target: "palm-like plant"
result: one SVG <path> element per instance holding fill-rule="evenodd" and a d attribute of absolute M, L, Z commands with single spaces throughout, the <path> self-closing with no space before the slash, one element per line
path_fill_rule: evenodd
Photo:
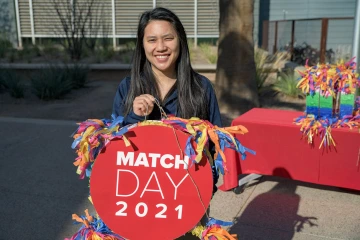
<path fill-rule="evenodd" d="M 277 92 L 293 98 L 303 98 L 304 96 L 300 89 L 298 88 L 297 87 L 297 83 L 298 81 L 296 77 L 293 72 L 287 71 L 289 72 L 280 72 L 277 81 L 273 84 L 272 89 Z"/>
<path fill-rule="evenodd" d="M 17 98 L 23 98 L 24 96 L 25 89 L 25 85 L 23 84 L 22 79 L 16 72 L 10 70 L 4 69 L 0 69 L 0 88 L 4 88 L 6 90 L 5 91 L 9 92 L 12 97 Z"/>

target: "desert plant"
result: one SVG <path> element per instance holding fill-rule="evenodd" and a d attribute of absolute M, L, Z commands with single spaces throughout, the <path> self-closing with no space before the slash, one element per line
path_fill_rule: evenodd
<path fill-rule="evenodd" d="M 297 88 L 297 84 L 298 80 L 297 79 L 292 71 L 288 71 L 286 72 L 280 72 L 276 82 L 273 84 L 272 89 L 277 92 L 285 95 L 291 97 L 296 98 L 300 97 L 300 98 L 304 97 L 304 96 L 299 88 Z"/>
<path fill-rule="evenodd" d="M 190 61 L 193 61 L 194 59 L 194 53 L 195 55 L 194 50 L 195 46 L 194 44 L 194 40 L 192 39 L 188 39 L 188 45 L 190 57 Z"/>
<path fill-rule="evenodd" d="M 115 52 L 113 48 L 111 47 L 106 47 L 104 48 L 100 47 L 95 50 L 95 59 L 96 63 L 101 63 L 113 58 L 115 54 Z"/>
<path fill-rule="evenodd" d="M 286 52 L 276 52 L 275 54 L 271 55 L 266 51 L 262 49 L 257 47 L 257 45 L 255 45 L 254 50 L 254 58 L 256 69 L 256 84 L 257 82 L 258 93 L 259 93 L 263 92 L 265 88 L 264 86 L 266 81 L 269 77 L 272 72 L 274 72 L 278 71 L 282 68 L 284 61 L 285 61 L 290 58 L 290 54 Z"/>
<path fill-rule="evenodd" d="M 136 43 L 133 41 L 128 41 L 127 43 L 126 41 L 125 47 L 126 51 L 134 51 L 136 47 Z"/>
<path fill-rule="evenodd" d="M 14 49 L 10 49 L 10 50 L 7 54 L 7 60 L 11 63 L 16 62 L 14 61 L 18 59 L 18 50 Z"/>
<path fill-rule="evenodd" d="M 8 92 L 9 92 L 12 97 L 17 98 L 23 98 L 24 96 L 25 89 L 25 85 L 23 84 L 22 79 L 17 73 L 11 70 L 4 69 L 0 69 L 0 88 L 6 89 L 4 90 Z"/>
<path fill-rule="evenodd" d="M 37 97 L 43 100 L 47 100 L 58 99 L 62 98 L 63 96 L 71 91 L 72 87 L 72 82 L 69 78 L 66 71 L 62 68 L 54 66 L 50 66 L 49 68 L 45 68 L 41 70 L 36 74 L 31 77 L 32 90 Z"/>
<path fill-rule="evenodd" d="M 5 38 L 4 38 L 0 36 L 0 58 L 4 58 L 6 56 L 7 52 L 8 52 L 12 49 L 12 45 L 10 41 Z"/>
<path fill-rule="evenodd" d="M 38 46 L 34 45 L 25 45 L 22 50 L 19 50 L 18 53 L 19 59 L 22 59 L 26 61 L 27 63 L 31 63 L 34 57 L 36 57 L 41 56 L 41 52 Z"/>
<path fill-rule="evenodd" d="M 254 57 L 256 73 L 256 80 L 258 92 L 260 94 L 263 89 L 264 84 L 268 77 L 270 72 L 269 71 L 265 69 L 265 65 L 268 55 L 269 54 L 265 51 L 256 47 L 254 49 Z"/>
<path fill-rule="evenodd" d="M 128 64 L 132 63 L 131 62 L 131 59 L 129 55 L 125 54 L 124 54 L 122 58 L 123 63 Z"/>
<path fill-rule="evenodd" d="M 71 82 L 73 90 L 74 89 L 84 88 L 88 80 L 88 74 L 89 70 L 88 66 L 77 63 L 74 64 L 74 65 L 66 67 L 66 72 L 62 74 L 66 74 L 66 78 Z"/>
<path fill-rule="evenodd" d="M 61 49 L 53 43 L 49 42 L 48 42 L 42 45 L 42 51 L 43 55 L 48 56 L 50 56 L 55 57 L 60 55 L 59 52 L 60 54 L 63 50 Z"/>
<path fill-rule="evenodd" d="M 217 58 L 218 58 L 216 50 L 212 48 L 211 44 L 207 43 L 201 43 L 199 46 L 201 50 L 207 59 L 211 64 L 215 64 L 217 62 Z"/>
<path fill-rule="evenodd" d="M 341 60 L 345 61 L 349 61 L 351 59 L 352 55 L 352 46 L 350 45 L 338 45 L 335 50 L 333 62 L 336 63 L 341 61 Z"/>

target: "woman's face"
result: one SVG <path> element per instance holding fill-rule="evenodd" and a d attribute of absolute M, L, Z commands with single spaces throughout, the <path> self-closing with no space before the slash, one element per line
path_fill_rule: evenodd
<path fill-rule="evenodd" d="M 167 75 L 174 76 L 175 72 L 176 62 L 179 55 L 179 42 L 178 35 L 173 27 L 170 22 L 159 20 L 154 20 L 149 22 L 145 29 L 144 33 L 143 44 L 146 57 L 151 64 L 154 72 L 156 73 L 160 72 Z"/>

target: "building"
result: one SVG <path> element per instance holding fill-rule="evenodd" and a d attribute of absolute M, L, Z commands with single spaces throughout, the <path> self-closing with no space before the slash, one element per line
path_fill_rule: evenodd
<path fill-rule="evenodd" d="M 345 55 L 351 55 L 354 36 L 355 14 L 358 0 L 344 0 L 340 1 L 332 0 L 301 1 L 291 0 L 261 0 L 259 7 L 259 15 L 267 24 L 263 25 L 263 30 L 268 27 L 267 37 L 266 34 L 258 34 L 259 43 L 270 52 L 286 49 L 287 45 L 299 45 L 306 43 L 317 49 L 324 51 L 332 49 L 335 53 L 341 51 Z"/>
<path fill-rule="evenodd" d="M 279 50 L 283 50 L 291 44 L 296 45 L 306 42 L 316 49 L 331 49 L 335 50 L 341 47 L 350 53 L 353 44 L 354 20 L 357 0 L 319 0 L 315 1 L 281 0 L 254 0 L 254 41 L 260 46 L 272 52 Z M 185 26 L 189 38 L 194 38 L 196 43 L 198 39 L 218 38 L 219 34 L 218 28 L 219 14 L 218 0 L 102 0 L 97 2 L 102 4 L 97 11 L 101 8 L 101 16 L 103 23 L 106 27 L 106 31 L 96 33 L 97 37 L 111 38 L 114 46 L 118 44 L 119 40 L 126 38 L 135 38 L 138 18 L 142 11 L 158 6 L 166 7 L 177 13 Z M 8 3 L 7 10 L 12 17 L 11 24 L 13 30 L 16 25 L 18 31 L 12 31 L 12 39 L 17 39 L 20 48 L 25 40 L 29 40 L 33 43 L 42 38 L 56 38 L 63 37 L 59 32 L 61 26 L 51 0 L 0 0 L 0 3 L 13 2 L 14 6 Z M 61 4 L 63 9 L 66 4 L 76 2 L 82 5 L 92 0 L 54 0 Z"/>
<path fill-rule="evenodd" d="M 102 20 L 107 29 L 100 37 L 112 38 L 114 46 L 117 45 L 118 39 L 127 38 L 135 38 L 139 15 L 144 11 L 157 6 L 165 7 L 174 11 L 181 19 L 186 29 L 189 38 L 218 38 L 218 22 L 219 16 L 217 0 L 102 0 L 95 10 L 101 12 Z M 17 9 L 18 22 L 19 45 L 22 45 L 21 40 L 27 38 L 31 38 L 34 44 L 38 38 L 49 38 L 60 37 L 58 33 L 61 27 L 55 11 L 54 10 L 54 5 L 52 0 L 15 0 L 16 9 Z M 63 1 L 76 1 L 85 3 L 93 0 L 55 0 L 62 3 L 60 7 L 64 8 L 67 4 Z"/>

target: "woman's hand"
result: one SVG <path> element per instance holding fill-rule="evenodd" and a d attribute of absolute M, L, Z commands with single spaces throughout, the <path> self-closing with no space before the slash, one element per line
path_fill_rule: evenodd
<path fill-rule="evenodd" d="M 133 102 L 133 110 L 136 115 L 141 116 L 146 116 L 148 115 L 153 111 L 155 98 L 151 95 L 149 94 L 145 94 L 136 97 Z"/>

